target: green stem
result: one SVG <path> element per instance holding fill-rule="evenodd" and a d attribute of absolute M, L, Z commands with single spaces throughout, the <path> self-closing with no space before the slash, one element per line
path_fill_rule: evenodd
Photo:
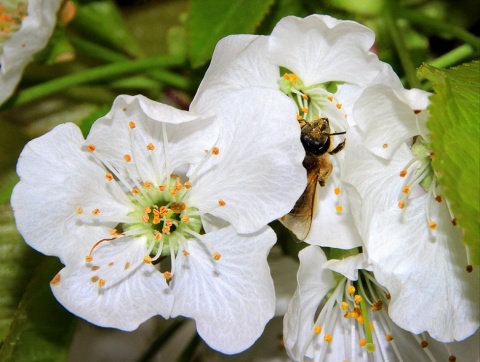
<path fill-rule="evenodd" d="M 1 109 L 10 107 L 14 107 L 48 95 L 53 94 L 74 86 L 87 83 L 109 80 L 112 78 L 122 75 L 134 73 L 139 71 L 157 67 L 161 67 L 178 66 L 184 64 L 184 58 L 175 56 L 158 56 L 154 57 L 135 60 L 129 60 L 106 65 L 86 70 L 82 72 L 72 74 L 43 83 L 29 88 L 19 92 L 6 103 Z"/>
<path fill-rule="evenodd" d="M 360 302 L 360 308 L 362 313 L 363 319 L 363 325 L 365 333 L 366 341 L 367 341 L 366 350 L 371 353 L 375 351 L 375 345 L 373 339 L 372 331 L 370 327 L 370 325 L 368 313 L 368 307 L 365 301 L 365 293 L 362 286 L 360 295 L 362 296 L 362 300 Z"/>
<path fill-rule="evenodd" d="M 420 12 L 407 9 L 397 8 L 397 17 L 405 19 L 413 23 L 430 31 L 434 31 L 440 34 L 445 33 L 450 35 L 472 46 L 476 50 L 480 50 L 480 38 L 463 29 L 440 20 L 431 18 Z"/>
<path fill-rule="evenodd" d="M 397 10 L 394 8 L 395 4 L 391 1 L 387 1 L 385 5 L 384 12 L 385 19 L 386 21 L 387 29 L 396 49 L 396 52 L 398 55 L 406 76 L 409 86 L 416 88 L 420 88 L 421 84 L 416 75 L 416 68 L 410 56 L 409 50 L 407 48 L 405 40 L 403 36 L 402 30 L 397 25 L 396 19 L 393 15 L 393 12 Z"/>
<path fill-rule="evenodd" d="M 76 49 L 97 59 L 111 63 L 124 61 L 130 59 L 127 56 L 105 48 L 104 47 L 75 36 L 70 36 L 69 39 Z M 146 72 L 150 75 L 151 79 L 173 86 L 180 89 L 189 89 L 190 84 L 188 80 L 177 74 L 171 72 L 154 69 L 151 69 Z"/>
<path fill-rule="evenodd" d="M 469 44 L 465 44 L 459 47 L 458 47 L 447 53 L 446 53 L 439 57 L 433 60 L 428 62 L 428 64 L 441 69 L 449 67 L 458 64 L 464 60 L 472 57 L 476 53 L 473 47 Z"/>

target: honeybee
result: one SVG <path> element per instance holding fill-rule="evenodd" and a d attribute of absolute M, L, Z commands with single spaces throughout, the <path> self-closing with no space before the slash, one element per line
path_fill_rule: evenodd
<path fill-rule="evenodd" d="M 315 206 L 315 197 L 317 185 L 324 187 L 333 170 L 333 166 L 330 160 L 330 155 L 334 155 L 342 150 L 345 146 L 345 140 L 333 148 L 333 143 L 332 136 L 337 135 L 345 134 L 346 132 L 331 133 L 331 131 L 328 118 L 320 118 L 311 122 L 301 119 L 299 122 L 301 129 L 301 141 L 304 147 L 306 154 L 303 161 L 303 165 L 307 171 L 307 185 L 305 190 L 291 211 L 286 217 L 284 224 L 296 235 L 298 239 L 303 240 L 308 236 L 311 226 L 312 219 Z"/>

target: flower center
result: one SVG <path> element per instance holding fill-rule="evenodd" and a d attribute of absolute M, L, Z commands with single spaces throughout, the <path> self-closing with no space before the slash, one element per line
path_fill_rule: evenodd
<path fill-rule="evenodd" d="M 307 86 L 304 83 L 296 74 L 292 73 L 286 72 L 279 81 L 280 90 L 293 99 L 298 108 L 298 120 L 303 119 L 310 123 L 317 119 L 324 118 L 328 118 L 333 132 L 344 131 L 349 127 L 346 121 L 347 116 L 344 111 L 342 105 L 337 99 L 335 95 L 337 88 L 337 83 L 333 82 L 318 84 Z"/>
<path fill-rule="evenodd" d="M 0 7 L 0 55 L 3 54 L 3 47 L 6 42 L 10 39 L 11 35 L 17 31 L 20 27 L 23 20 L 27 15 L 27 2 L 19 0 L 10 0 L 8 1 L 3 1 Z"/>

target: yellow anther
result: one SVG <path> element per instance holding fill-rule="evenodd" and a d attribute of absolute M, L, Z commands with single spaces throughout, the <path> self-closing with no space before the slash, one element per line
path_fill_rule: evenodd
<path fill-rule="evenodd" d="M 96 209 L 92 210 L 92 214 L 96 216 L 97 215 L 101 212 L 100 211 L 97 207 Z"/>
<path fill-rule="evenodd" d="M 181 218 L 181 221 L 183 224 L 187 224 L 190 220 L 190 218 L 186 215 Z"/>
<path fill-rule="evenodd" d="M 89 255 L 85 257 L 85 261 L 88 263 L 92 261 L 93 259 L 94 258 L 90 255 Z"/>
<path fill-rule="evenodd" d="M 406 195 L 407 194 L 410 192 L 410 187 L 407 185 L 402 188 L 402 193 Z"/>
<path fill-rule="evenodd" d="M 109 262 L 107 265 L 111 267 L 112 266 L 114 265 L 114 262 Z"/>
<path fill-rule="evenodd" d="M 359 341 L 359 345 L 363 347 L 366 346 L 367 343 L 365 339 L 363 338 L 362 337 Z"/>
<path fill-rule="evenodd" d="M 300 115 L 297 115 L 296 117 L 298 121 L 302 120 L 304 118 Z"/>
<path fill-rule="evenodd" d="M 123 157 L 126 162 L 131 162 L 131 160 L 132 160 L 130 155 L 129 154 L 125 154 Z"/>
<path fill-rule="evenodd" d="M 304 100 L 308 100 L 309 97 L 307 96 L 309 95 L 303 94 L 302 97 Z"/>
<path fill-rule="evenodd" d="M 187 189 L 190 189 L 192 187 L 192 183 L 189 181 L 188 181 L 184 183 L 184 187 Z"/>
<path fill-rule="evenodd" d="M 139 193 L 139 189 L 135 187 L 131 190 L 132 195 L 133 194 L 138 194 Z"/>
<path fill-rule="evenodd" d="M 363 299 L 360 295 L 359 296 L 358 294 L 354 296 L 354 299 L 357 304 L 361 302 Z"/>
<path fill-rule="evenodd" d="M 100 269 L 100 266 L 92 266 L 91 269 L 92 271 L 96 271 Z"/>
<path fill-rule="evenodd" d="M 337 102 L 336 106 L 339 110 L 340 109 L 342 108 L 342 104 L 338 103 Z"/>
<path fill-rule="evenodd" d="M 116 228 L 112 228 L 111 230 L 110 228 L 109 234 L 113 236 L 115 236 L 119 233 L 118 232 Z"/>
<path fill-rule="evenodd" d="M 135 122 L 131 121 L 129 123 L 129 127 L 132 129 L 134 129 L 136 126 Z"/>
<path fill-rule="evenodd" d="M 149 215 L 145 214 L 141 216 L 141 218 L 144 223 L 147 223 L 149 220 Z"/>
<path fill-rule="evenodd" d="M 357 319 L 360 315 L 361 317 L 361 312 L 360 308 L 356 307 L 355 307 L 351 314 L 352 318 L 353 318 Z"/>
<path fill-rule="evenodd" d="M 316 334 L 320 334 L 322 330 L 322 328 L 320 326 L 316 325 L 314 327 L 314 333 Z"/>
<path fill-rule="evenodd" d="M 87 146 L 87 150 L 90 152 L 92 152 L 96 150 L 96 146 L 93 144 L 91 144 Z"/>
<path fill-rule="evenodd" d="M 146 207 L 142 210 L 146 213 L 149 213 L 153 210 L 151 208 L 147 206 L 148 207 Z"/>
<path fill-rule="evenodd" d="M 170 226 L 165 226 L 162 228 L 162 232 L 166 234 L 170 234 Z"/>
<path fill-rule="evenodd" d="M 344 318 L 348 319 L 349 318 L 351 317 L 351 313 L 348 311 L 344 314 Z"/>
<path fill-rule="evenodd" d="M 362 315 L 358 315 L 360 316 L 356 317 L 356 319 L 358 323 L 363 325 L 364 323 L 364 319 Z"/>
<path fill-rule="evenodd" d="M 337 213 L 341 213 L 343 211 L 343 207 L 341 205 L 337 205 L 336 208 L 335 207 Z"/>
<path fill-rule="evenodd" d="M 173 221 L 171 220 L 166 220 L 165 223 L 165 225 L 171 227 L 173 225 Z"/>
<path fill-rule="evenodd" d="M 378 311 L 382 310 L 383 306 L 383 302 L 380 300 L 376 302 L 371 306 L 371 310 L 374 311 Z"/>
<path fill-rule="evenodd" d="M 83 213 L 83 209 L 81 207 L 77 207 L 75 210 L 76 213 L 78 214 L 82 214 Z"/>
<path fill-rule="evenodd" d="M 334 96 L 329 96 L 328 99 L 331 103 L 332 102 L 334 98 L 332 97 Z"/>
<path fill-rule="evenodd" d="M 429 344 L 428 343 L 426 340 L 422 340 L 420 343 L 420 346 L 423 348 L 427 348 Z"/>
<path fill-rule="evenodd" d="M 91 278 L 91 282 L 96 283 L 98 282 L 100 278 L 98 276 L 94 276 Z"/>
<path fill-rule="evenodd" d="M 337 195 L 339 195 L 341 191 L 342 190 L 338 187 L 337 186 L 334 190 L 334 193 Z"/>
<path fill-rule="evenodd" d="M 279 220 L 283 222 L 286 220 L 286 216 L 285 215 L 281 217 L 280 218 Z"/>
<path fill-rule="evenodd" d="M 147 180 L 148 181 L 144 181 L 143 184 L 143 186 L 148 189 L 151 187 L 151 182 Z"/>
<path fill-rule="evenodd" d="M 216 261 L 220 260 L 221 256 L 221 254 L 217 252 L 214 252 L 212 258 Z"/>
<path fill-rule="evenodd" d="M 383 144 L 382 148 L 383 146 L 383 150 L 384 149 L 388 148 L 388 144 L 386 143 L 384 144 Z"/>
<path fill-rule="evenodd" d="M 99 288 L 100 287 L 104 287 L 106 283 L 105 279 L 100 278 L 98 281 Z"/>
<path fill-rule="evenodd" d="M 308 113 L 308 108 L 304 107 L 301 108 L 303 109 L 301 109 L 304 114 Z"/>
<path fill-rule="evenodd" d="M 405 177 L 408 173 L 408 171 L 404 169 L 405 170 L 400 171 L 400 177 Z"/>
<path fill-rule="evenodd" d="M 324 339 L 325 342 L 330 343 L 332 342 L 333 338 L 330 334 L 325 334 Z"/>
<path fill-rule="evenodd" d="M 348 308 L 348 303 L 344 302 L 342 302 L 341 305 L 341 309 L 343 310 L 347 310 Z"/>
<path fill-rule="evenodd" d="M 185 250 L 182 250 L 183 255 L 186 256 L 190 255 L 190 254 L 187 250 L 183 249 Z"/>
<path fill-rule="evenodd" d="M 129 269 L 130 265 L 130 262 L 126 262 L 124 266 L 125 271 L 126 270 Z"/>
<path fill-rule="evenodd" d="M 180 213 L 184 211 L 186 208 L 186 204 L 182 202 L 173 202 L 170 207 L 172 211 L 176 213 Z"/>
<path fill-rule="evenodd" d="M 167 187 L 165 186 L 167 185 L 160 185 L 159 188 L 159 190 L 163 192 L 164 191 L 165 191 Z"/>
<path fill-rule="evenodd" d="M 145 255 L 143 259 L 145 263 L 150 264 L 152 263 L 152 259 L 149 255 Z"/>
<path fill-rule="evenodd" d="M 404 200 L 400 200 L 398 203 L 398 207 L 401 209 L 404 209 L 405 205 L 405 201 Z"/>
<path fill-rule="evenodd" d="M 223 207 L 227 204 L 226 203 L 224 200 L 220 199 L 218 201 L 219 206 Z"/>
<path fill-rule="evenodd" d="M 220 151 L 218 147 L 217 148 L 216 146 L 212 148 L 212 154 L 214 155 L 218 155 Z"/>
<path fill-rule="evenodd" d="M 109 172 L 107 172 L 105 176 L 105 177 L 108 181 L 112 181 L 114 179 L 113 175 Z"/>
<path fill-rule="evenodd" d="M 433 221 L 429 221 L 428 224 L 428 225 L 431 230 L 435 230 L 437 228 L 437 224 Z"/>
<path fill-rule="evenodd" d="M 168 271 L 167 271 L 163 273 L 163 275 L 166 280 L 170 280 L 172 277 L 172 273 Z"/>
<path fill-rule="evenodd" d="M 351 286 L 348 286 L 347 290 L 348 294 L 352 294 L 355 293 L 355 289 L 356 290 L 354 286 L 353 285 L 349 285 Z"/>
<path fill-rule="evenodd" d="M 393 337 L 391 334 L 387 334 L 385 337 L 386 341 L 389 342 L 393 341 L 394 338 Z"/>
<path fill-rule="evenodd" d="M 154 238 L 156 241 L 160 241 L 162 239 L 163 235 L 159 232 L 157 231 L 155 234 Z"/>
<path fill-rule="evenodd" d="M 155 146 L 151 143 L 150 142 L 147 146 L 147 150 L 150 150 L 151 151 L 155 149 Z"/>
<path fill-rule="evenodd" d="M 57 273 L 54 278 L 50 281 L 50 284 L 54 286 L 59 284 L 61 280 L 61 275 L 58 273 Z"/>

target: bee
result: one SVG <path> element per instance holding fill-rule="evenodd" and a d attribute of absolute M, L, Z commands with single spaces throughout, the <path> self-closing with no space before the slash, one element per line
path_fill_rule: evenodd
<path fill-rule="evenodd" d="M 311 122 L 301 119 L 299 122 L 301 129 L 301 141 L 304 147 L 306 154 L 302 164 L 307 171 L 307 185 L 305 190 L 291 211 L 286 217 L 284 224 L 296 235 L 299 240 L 303 240 L 308 236 L 311 226 L 312 219 L 315 207 L 316 193 L 317 185 L 324 187 L 333 170 L 333 166 L 330 160 L 330 155 L 334 155 L 342 150 L 345 146 L 345 140 L 333 148 L 333 143 L 332 136 L 337 135 L 345 134 L 346 132 L 331 133 L 331 131 L 328 118 L 320 118 Z"/>

